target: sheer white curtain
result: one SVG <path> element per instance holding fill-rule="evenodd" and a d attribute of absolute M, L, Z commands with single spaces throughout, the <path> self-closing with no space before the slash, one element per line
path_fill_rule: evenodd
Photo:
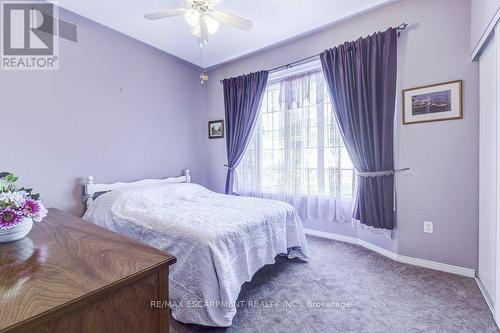
<path fill-rule="evenodd" d="M 251 142 L 242 161 L 237 169 L 238 179 L 236 191 L 242 195 L 282 200 L 294 206 L 302 219 L 322 218 L 331 221 L 351 221 L 352 200 L 356 177 L 355 171 L 347 153 L 333 114 L 327 90 L 319 64 L 304 72 L 279 78 L 270 77 L 263 101 L 257 125 Z"/>

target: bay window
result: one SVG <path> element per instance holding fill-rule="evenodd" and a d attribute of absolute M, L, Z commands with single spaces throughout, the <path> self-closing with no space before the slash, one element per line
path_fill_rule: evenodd
<path fill-rule="evenodd" d="M 351 204 L 356 178 L 355 171 L 348 155 L 335 119 L 319 61 L 295 67 L 293 71 L 283 71 L 270 75 L 260 112 L 252 139 L 237 170 L 238 175 L 236 189 L 240 194 L 286 201 L 294 206 L 302 218 L 326 218 L 330 220 L 350 220 Z"/>

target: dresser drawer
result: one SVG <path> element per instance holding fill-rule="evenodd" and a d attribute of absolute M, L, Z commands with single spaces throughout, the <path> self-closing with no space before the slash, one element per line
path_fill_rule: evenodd
<path fill-rule="evenodd" d="M 74 216 L 51 209 L 46 219 L 41 224 L 36 224 L 28 237 L 21 241 L 0 245 L 0 282 L 2 297 L 2 308 L 0 312 L 0 332 L 80 332 L 84 333 L 117 332 L 168 332 L 169 309 L 152 307 L 152 302 L 160 300 L 168 300 L 168 267 L 176 261 L 175 257 L 84 221 Z M 27 266 L 20 270 L 19 264 Z"/>

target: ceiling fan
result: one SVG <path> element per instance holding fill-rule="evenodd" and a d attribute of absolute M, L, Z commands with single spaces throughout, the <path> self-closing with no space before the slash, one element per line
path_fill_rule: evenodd
<path fill-rule="evenodd" d="M 144 15 L 145 18 L 149 20 L 155 20 L 175 16 L 184 15 L 186 21 L 190 27 L 190 30 L 193 35 L 197 36 L 200 42 L 200 47 L 202 47 L 208 43 L 208 35 L 216 33 L 219 27 L 220 23 L 226 24 L 245 30 L 250 30 L 253 26 L 252 22 L 248 20 L 232 14 L 217 10 L 215 10 L 215 6 L 222 0 L 186 0 L 190 8 L 181 8 L 157 12 Z"/>

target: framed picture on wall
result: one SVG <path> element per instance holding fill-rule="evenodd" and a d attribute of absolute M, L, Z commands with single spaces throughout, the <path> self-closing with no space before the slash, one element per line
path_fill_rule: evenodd
<path fill-rule="evenodd" d="M 424 86 L 403 90 L 402 94 L 403 110 L 403 124 L 409 124 L 436 121 L 459 119 L 463 119 L 462 106 L 462 80 L 448 82 Z"/>
<path fill-rule="evenodd" d="M 214 121 L 209 121 L 208 126 L 209 135 L 209 139 L 222 138 L 224 138 L 224 121 L 222 120 L 216 120 Z"/>

